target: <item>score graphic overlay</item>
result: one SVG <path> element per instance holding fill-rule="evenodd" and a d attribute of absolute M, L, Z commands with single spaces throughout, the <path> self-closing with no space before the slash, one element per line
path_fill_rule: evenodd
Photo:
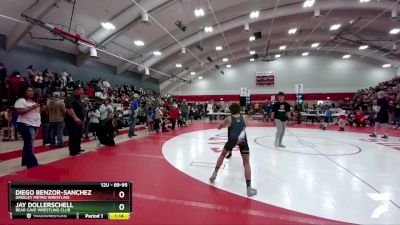
<path fill-rule="evenodd" d="M 101 219 L 124 220 L 129 219 L 132 208 L 132 183 L 128 182 L 71 182 L 41 183 L 15 182 L 9 182 L 9 206 L 8 211 L 12 219 Z"/>

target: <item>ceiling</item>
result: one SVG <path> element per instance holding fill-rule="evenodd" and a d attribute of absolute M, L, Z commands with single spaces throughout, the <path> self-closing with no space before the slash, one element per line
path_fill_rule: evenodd
<path fill-rule="evenodd" d="M 288 55 L 301 55 L 306 51 L 312 54 L 316 51 L 335 54 L 351 54 L 355 57 L 370 58 L 382 63 L 398 64 L 400 55 L 394 45 L 398 43 L 400 33 L 394 36 L 388 32 L 395 28 L 400 28 L 400 20 L 392 16 L 392 11 L 398 12 L 400 0 L 373 0 L 363 3 L 358 0 L 318 0 L 310 7 L 303 7 L 304 2 L 309 0 L 112 0 L 89 0 L 68 0 L 2 0 L 0 12 L 0 33 L 7 36 L 7 47 L 9 51 L 16 47 L 21 40 L 32 42 L 77 55 L 77 65 L 81 65 L 88 60 L 96 60 L 116 67 L 119 73 L 129 70 L 145 74 L 145 68 L 150 68 L 150 76 L 142 76 L 159 79 L 163 90 L 171 89 L 183 79 L 188 81 L 209 74 L 219 66 L 220 70 L 224 70 L 227 64 L 234 66 L 251 58 L 249 51 L 254 50 L 258 56 L 257 60 L 274 58 L 277 53 L 284 57 Z M 98 59 L 88 58 L 88 50 L 65 41 L 51 41 L 36 38 L 55 38 L 51 33 L 40 27 L 24 23 L 23 13 L 72 33 L 78 33 L 88 40 L 94 41 L 100 50 Z M 117 27 L 113 30 L 107 30 L 101 26 L 99 22 L 110 22 Z M 249 38 L 255 32 L 262 32 L 262 38 L 250 42 Z M 178 19 L 187 26 L 185 33 L 174 24 Z M 194 9 L 204 9 L 205 15 L 201 17 L 195 17 Z M 143 11 L 148 12 L 150 24 L 141 21 Z M 204 32 L 204 26 L 213 26 L 213 32 L 208 33 Z M 259 15 L 256 19 L 249 16 L 252 11 L 259 11 Z M 142 40 L 145 46 L 135 46 L 134 40 Z M 335 24 L 340 24 L 341 28 L 333 31 L 329 28 Z M 292 35 L 287 34 L 290 28 L 297 28 L 297 32 Z M 314 11 L 319 9 L 321 16 L 314 18 Z M 369 49 L 359 50 L 359 45 L 368 45 Z M 311 48 L 311 43 L 320 43 L 319 48 Z M 250 29 L 246 32 L 243 27 L 247 22 Z M 153 51 L 160 51 L 162 56 L 153 55 Z M 224 50 L 216 51 L 215 46 L 221 46 Z M 186 54 L 180 54 L 183 46 L 186 50 Z M 287 46 L 285 50 L 278 49 L 283 45 Z M 202 52 L 197 48 L 198 44 L 202 46 Z M 175 64 L 182 64 L 182 68 L 177 68 Z M 116 54 L 119 58 L 107 54 Z M 221 61 L 227 57 L 228 62 Z M 212 58 L 211 63 L 206 57 Z"/>

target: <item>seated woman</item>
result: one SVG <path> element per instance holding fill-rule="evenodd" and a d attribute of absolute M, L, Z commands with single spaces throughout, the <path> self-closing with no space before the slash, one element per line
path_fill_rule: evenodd
<path fill-rule="evenodd" d="M 114 115 L 113 114 L 109 114 L 107 119 L 105 120 L 104 124 L 100 124 L 97 130 L 96 134 L 100 144 L 108 146 L 115 146 L 115 143 L 114 138 L 117 131 L 115 127 L 113 119 Z"/>

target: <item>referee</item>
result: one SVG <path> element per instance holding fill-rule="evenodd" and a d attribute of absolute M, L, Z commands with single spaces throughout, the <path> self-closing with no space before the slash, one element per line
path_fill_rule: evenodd
<path fill-rule="evenodd" d="M 277 147 L 275 148 L 280 147 L 284 148 L 286 146 L 282 145 L 282 140 L 285 133 L 286 128 L 286 124 L 290 117 L 290 105 L 286 102 L 284 101 L 285 97 L 284 93 L 279 91 L 278 96 L 278 102 L 276 102 L 273 106 L 273 107 L 271 114 L 271 118 L 275 119 L 276 130 L 277 128 L 274 146 Z"/>

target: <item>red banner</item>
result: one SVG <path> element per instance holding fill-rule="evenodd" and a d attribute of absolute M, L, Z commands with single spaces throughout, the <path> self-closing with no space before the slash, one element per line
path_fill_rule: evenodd
<path fill-rule="evenodd" d="M 276 76 L 272 75 L 268 75 L 262 74 L 261 73 L 256 75 L 256 86 L 274 86 L 274 77 Z"/>

